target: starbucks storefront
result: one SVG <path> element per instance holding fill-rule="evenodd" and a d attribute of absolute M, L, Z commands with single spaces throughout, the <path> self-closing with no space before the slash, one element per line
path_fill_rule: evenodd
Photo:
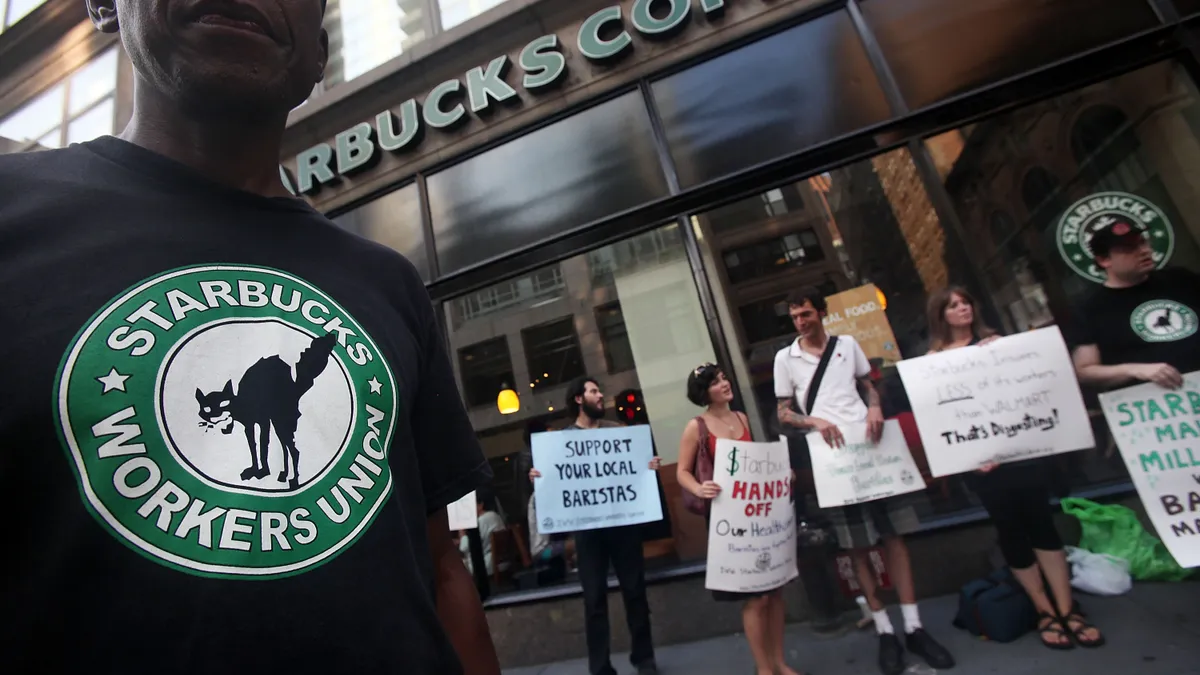
<path fill-rule="evenodd" d="M 927 351 L 926 298 L 949 283 L 965 284 L 980 298 L 990 324 L 1008 333 L 1072 323 L 1079 303 L 1103 278 L 1090 259 L 1089 234 L 1108 217 L 1118 214 L 1142 225 L 1160 264 L 1200 270 L 1200 112 L 1192 1 L 1112 0 L 1101 13 L 1085 0 L 645 1 L 571 2 L 507 3 L 447 31 L 437 43 L 315 98 L 292 115 L 282 173 L 292 187 L 343 226 L 401 251 L 417 264 L 442 315 L 460 389 L 496 476 L 490 492 L 510 530 L 495 574 L 479 579 L 505 665 L 523 665 L 584 653 L 578 580 L 570 568 L 549 573 L 529 560 L 527 434 L 565 426 L 565 384 L 585 372 L 601 381 L 610 419 L 649 426 L 659 456 L 664 522 L 643 528 L 657 641 L 666 643 L 739 630 L 737 609 L 712 605 L 703 589 L 705 524 L 682 508 L 674 475 L 681 429 L 699 411 L 684 398 L 685 377 L 699 362 L 723 363 L 758 438 L 767 436 L 774 410 L 771 359 L 794 336 L 783 299 L 794 287 L 816 285 L 830 297 L 829 331 L 856 335 L 875 366 L 889 417 L 908 410 L 894 364 Z M 912 542 L 921 594 L 947 593 L 986 570 L 995 542 L 979 503 L 958 477 L 933 481 L 921 501 L 922 532 Z M 1062 493 L 1129 502 L 1133 488 L 1097 411 L 1093 415 L 1097 447 L 1057 458 Z M 807 616 L 799 588 L 788 597 L 793 619 Z"/>

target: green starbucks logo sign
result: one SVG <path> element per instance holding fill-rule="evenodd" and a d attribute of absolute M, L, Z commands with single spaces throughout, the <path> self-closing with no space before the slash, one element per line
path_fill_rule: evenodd
<path fill-rule="evenodd" d="M 1197 332 L 1197 314 L 1187 306 L 1171 300 L 1156 300 L 1143 303 L 1134 310 L 1130 318 L 1131 327 L 1140 338 L 1147 342 L 1173 342 L 1192 336 Z"/>
<path fill-rule="evenodd" d="M 1060 219 L 1057 227 L 1056 236 L 1059 253 L 1068 267 L 1081 276 L 1097 283 L 1103 283 L 1106 279 L 1104 271 L 1095 263 L 1090 244 L 1094 232 L 1120 218 L 1128 221 L 1140 230 L 1150 243 L 1157 268 L 1165 267 L 1173 253 L 1174 239 L 1173 229 L 1165 214 L 1154 204 L 1135 195 L 1122 192 L 1098 192 L 1078 201 L 1069 208 Z"/>
<path fill-rule="evenodd" d="M 166 272 L 131 289 L 110 302 L 79 333 L 61 363 L 53 402 L 59 430 L 87 506 L 112 535 L 146 557 L 184 572 L 213 577 L 268 578 L 301 573 L 327 561 L 353 544 L 371 523 L 393 489 L 387 458 L 397 412 L 396 384 L 384 357 L 359 323 L 325 293 L 297 277 L 267 268 L 207 265 Z"/>

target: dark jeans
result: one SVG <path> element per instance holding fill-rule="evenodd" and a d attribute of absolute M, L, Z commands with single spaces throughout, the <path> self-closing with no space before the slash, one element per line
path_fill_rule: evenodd
<path fill-rule="evenodd" d="M 586 633 L 589 659 L 589 672 L 593 675 L 616 675 L 610 661 L 610 636 L 607 599 L 607 579 L 610 562 L 616 574 L 625 604 L 626 619 L 632 642 L 631 663 L 636 667 L 654 663 L 649 606 L 647 601 L 641 536 L 638 527 L 632 526 L 578 532 L 575 537 L 579 574 L 584 596 Z"/>

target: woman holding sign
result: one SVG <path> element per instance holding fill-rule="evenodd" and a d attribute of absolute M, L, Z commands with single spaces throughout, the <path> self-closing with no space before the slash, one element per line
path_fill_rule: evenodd
<path fill-rule="evenodd" d="M 996 527 L 1000 547 L 1013 573 L 1033 602 L 1039 614 L 1038 627 L 1042 643 L 1051 649 L 1066 650 L 1075 646 L 1098 647 L 1105 643 L 1104 636 L 1077 611 L 1072 596 L 1069 570 L 1061 538 L 1055 527 L 1050 502 L 1052 491 L 1044 460 L 1027 460 L 1010 464 L 988 465 L 965 477 L 970 487 L 979 497 Z M 984 324 L 972 296 L 963 287 L 951 286 L 931 296 L 928 307 L 931 342 L 930 353 L 988 343 L 998 339 L 998 334 Z M 1047 595 L 1045 582 L 1049 583 L 1054 602 Z"/>
<path fill-rule="evenodd" d="M 705 407 L 705 411 L 688 423 L 682 435 L 677 466 L 677 478 L 682 488 L 704 502 L 706 509 L 722 488 L 708 476 L 702 483 L 695 475 L 697 460 L 704 452 L 709 459 L 714 456 L 717 440 L 721 438 L 742 441 L 753 440 L 746 414 L 729 409 L 734 395 L 731 385 L 719 367 L 710 363 L 697 367 L 689 376 L 687 382 L 687 398 L 696 405 Z M 725 602 L 743 602 L 742 616 L 744 629 L 755 662 L 757 675 L 799 675 L 785 663 L 783 646 L 784 624 L 784 602 L 781 587 L 757 593 L 740 593 L 725 591 L 712 591 L 715 600 Z"/>

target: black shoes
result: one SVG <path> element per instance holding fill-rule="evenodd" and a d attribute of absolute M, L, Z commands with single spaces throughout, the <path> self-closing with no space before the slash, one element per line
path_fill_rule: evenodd
<path fill-rule="evenodd" d="M 922 658 L 931 667 L 939 670 L 953 668 L 955 665 L 955 661 L 950 653 L 923 629 L 919 629 L 907 635 L 906 640 L 907 651 Z"/>
<path fill-rule="evenodd" d="M 893 634 L 880 634 L 879 661 L 880 670 L 885 675 L 901 675 L 905 669 L 905 664 L 903 656 L 903 648 L 898 638 Z"/>
<path fill-rule="evenodd" d="M 930 635 L 921 628 L 906 636 L 906 647 L 909 652 L 923 659 L 932 668 L 940 670 L 952 668 L 956 664 L 951 654 Z M 885 675 L 900 675 L 905 671 L 904 649 L 898 637 L 892 634 L 880 635 L 879 664 L 881 672 Z"/>

